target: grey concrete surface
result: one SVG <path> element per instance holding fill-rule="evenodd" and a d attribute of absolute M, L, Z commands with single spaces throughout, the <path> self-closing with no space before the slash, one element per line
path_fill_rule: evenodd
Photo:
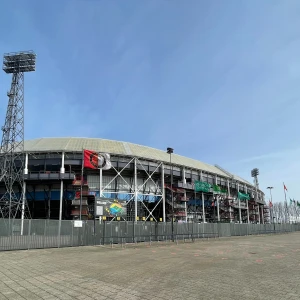
<path fill-rule="evenodd" d="M 290 234 L 213 239 L 209 241 L 197 241 L 193 243 L 169 244 L 161 243 L 132 245 L 128 245 L 125 249 L 117 246 L 112 249 L 108 247 L 89 247 L 0 252 L 0 299 L 9 299 L 13 300 L 24 299 L 32 300 L 39 299 L 149 299 L 159 299 L 163 300 L 178 299 L 188 300 L 193 299 L 265 299 L 300 299 L 300 232 Z"/>

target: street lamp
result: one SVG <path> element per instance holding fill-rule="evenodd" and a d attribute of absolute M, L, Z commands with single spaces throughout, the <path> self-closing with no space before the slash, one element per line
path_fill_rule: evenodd
<path fill-rule="evenodd" d="M 272 195 L 271 190 L 274 188 L 272 187 L 268 187 L 266 188 L 270 190 L 270 194 L 271 204 L 272 202 Z"/>
<path fill-rule="evenodd" d="M 272 205 L 273 207 L 272 198 L 272 194 L 271 190 L 274 188 L 270 186 L 266 188 L 270 190 L 270 197 Z M 273 223 L 276 223 L 274 222 L 273 213 L 273 208 L 272 211 L 272 216 L 271 221 L 273 218 Z"/>
<path fill-rule="evenodd" d="M 169 147 L 167 148 L 167 152 L 170 156 L 170 160 L 171 176 L 171 195 L 172 211 L 172 215 L 171 228 L 172 240 L 174 243 L 174 206 L 173 189 L 173 168 L 172 161 L 171 156 L 172 158 L 172 154 L 174 151 L 174 149 Z"/>

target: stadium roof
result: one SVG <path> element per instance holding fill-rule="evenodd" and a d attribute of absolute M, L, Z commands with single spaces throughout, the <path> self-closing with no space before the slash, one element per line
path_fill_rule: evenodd
<path fill-rule="evenodd" d="M 51 152 L 53 151 L 80 152 L 85 149 L 119 155 L 129 156 L 133 156 L 141 158 L 169 163 L 171 157 L 164 151 L 136 144 L 126 142 L 94 138 L 78 138 L 68 137 L 66 138 L 43 138 L 25 141 L 25 152 Z M 172 154 L 172 163 L 176 165 L 184 166 L 188 168 L 202 170 L 210 173 L 214 173 L 227 178 L 231 177 L 236 180 L 251 185 L 253 184 L 235 175 L 230 176 L 231 173 L 223 171 L 215 166 L 210 165 L 197 160 L 175 154 Z"/>

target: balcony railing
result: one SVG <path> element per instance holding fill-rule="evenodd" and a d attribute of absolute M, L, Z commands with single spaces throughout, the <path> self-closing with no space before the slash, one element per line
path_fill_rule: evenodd
<path fill-rule="evenodd" d="M 40 171 L 38 172 L 29 172 L 28 174 L 24 174 L 24 180 L 28 181 L 35 180 L 74 180 L 75 176 L 75 173 L 71 172 L 64 173 L 47 171 Z"/>

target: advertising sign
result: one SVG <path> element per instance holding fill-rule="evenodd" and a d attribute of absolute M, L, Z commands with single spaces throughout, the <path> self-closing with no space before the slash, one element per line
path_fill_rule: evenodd
<path fill-rule="evenodd" d="M 126 201 L 120 201 L 116 199 L 106 198 L 99 198 L 97 199 L 96 200 L 96 216 L 116 217 L 126 217 L 127 213 L 126 205 Z"/>

